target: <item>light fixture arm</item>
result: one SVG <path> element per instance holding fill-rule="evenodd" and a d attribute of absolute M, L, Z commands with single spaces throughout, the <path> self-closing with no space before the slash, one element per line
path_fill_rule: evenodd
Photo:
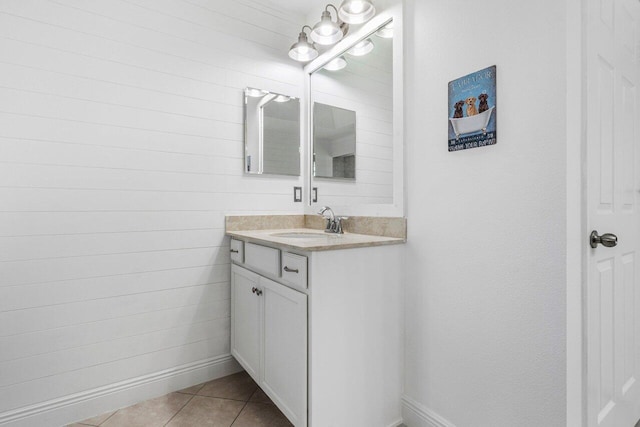
<path fill-rule="evenodd" d="M 329 7 L 331 7 L 335 10 L 336 22 L 339 22 L 338 12 L 339 13 L 338 9 L 335 5 L 331 4 L 327 4 L 325 7 L 325 12 L 329 12 Z"/>
<path fill-rule="evenodd" d="M 343 38 L 344 32 L 340 25 L 341 22 L 338 16 L 338 10 L 336 6 L 332 4 L 327 4 L 321 15 L 320 21 L 313 26 L 313 29 L 310 35 L 311 39 L 316 43 L 322 45 L 333 45 Z M 336 11 L 336 20 L 334 21 L 331 15 L 330 7 Z"/>
<path fill-rule="evenodd" d="M 333 45 L 341 40 L 348 32 L 350 23 L 359 24 L 366 22 L 375 14 L 375 8 L 371 0 L 343 0 L 339 9 L 332 3 L 326 4 L 321 16 L 320 21 L 312 27 L 308 25 L 303 26 L 298 37 L 298 41 L 292 45 L 288 52 L 290 58 L 299 62 L 307 62 L 317 57 L 319 55 L 316 45 L 328 46 Z M 366 6 L 364 14 L 360 14 L 359 10 L 353 11 L 348 6 L 356 1 L 359 6 Z M 332 7 L 337 17 L 335 21 L 332 18 L 330 10 Z M 310 29 L 309 34 L 305 33 L 305 29 Z M 347 11 L 343 10 L 346 6 Z"/>
<path fill-rule="evenodd" d="M 310 28 L 310 35 L 313 31 L 313 28 L 305 24 L 301 29 L 298 37 L 298 41 L 292 45 L 289 51 L 289 57 L 297 61 L 302 62 L 306 62 L 311 60 L 317 57 L 318 53 L 315 47 L 312 43 L 309 43 L 307 33 L 305 33 L 305 28 Z"/>

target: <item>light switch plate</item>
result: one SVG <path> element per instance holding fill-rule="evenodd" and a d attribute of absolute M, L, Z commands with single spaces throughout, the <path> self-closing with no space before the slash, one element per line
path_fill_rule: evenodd
<path fill-rule="evenodd" d="M 294 202 L 302 202 L 302 187 L 294 187 Z"/>

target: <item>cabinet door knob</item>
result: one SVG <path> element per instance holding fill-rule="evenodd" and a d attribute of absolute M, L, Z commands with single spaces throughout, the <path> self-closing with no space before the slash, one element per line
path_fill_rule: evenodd
<path fill-rule="evenodd" d="M 285 266 L 284 269 L 285 272 L 290 272 L 297 273 L 300 271 L 297 269 L 291 269 L 287 266 Z"/>
<path fill-rule="evenodd" d="M 254 293 L 255 294 L 257 290 L 257 288 L 256 287 L 252 287 L 252 293 Z"/>
<path fill-rule="evenodd" d="M 257 289 L 256 290 L 256 295 L 260 296 L 263 292 L 261 291 L 263 290 Z"/>

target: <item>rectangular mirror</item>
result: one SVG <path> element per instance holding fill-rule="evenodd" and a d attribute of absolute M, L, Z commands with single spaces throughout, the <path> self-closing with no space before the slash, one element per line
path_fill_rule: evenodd
<path fill-rule="evenodd" d="M 300 176 L 300 104 L 299 99 L 281 94 L 253 88 L 246 88 L 244 92 L 245 156 L 244 171 L 249 174 L 272 174 Z"/>
<path fill-rule="evenodd" d="M 320 103 L 314 103 L 313 110 L 314 123 L 313 130 L 314 149 L 313 166 L 314 176 L 318 177 L 355 180 L 356 166 L 356 112 Z"/>
<path fill-rule="evenodd" d="M 387 20 L 358 37 L 338 54 L 313 71 L 310 77 L 311 96 L 313 168 L 312 187 L 318 187 L 318 203 L 331 206 L 371 204 L 386 205 L 394 203 L 394 170 L 394 94 L 393 61 L 393 20 Z"/>

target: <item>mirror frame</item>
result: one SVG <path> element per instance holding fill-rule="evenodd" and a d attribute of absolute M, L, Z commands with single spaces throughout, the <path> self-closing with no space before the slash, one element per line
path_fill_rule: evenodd
<path fill-rule="evenodd" d="M 303 144 L 305 148 L 305 174 L 307 181 L 307 200 L 306 213 L 312 214 L 316 213 L 313 198 L 314 191 L 313 162 L 313 102 L 311 94 L 311 76 L 334 58 L 343 54 L 356 44 L 370 36 L 380 28 L 392 21 L 394 22 L 393 52 L 393 142 L 393 202 L 389 204 L 368 204 L 331 206 L 333 210 L 342 215 L 383 216 L 403 217 L 406 211 L 405 200 L 404 147 L 403 132 L 404 112 L 403 59 L 403 36 L 402 5 L 399 3 L 382 11 L 352 34 L 348 34 L 345 38 L 304 67 L 305 91 L 306 99 L 303 108 L 304 112 L 303 123 L 305 127 Z"/>

